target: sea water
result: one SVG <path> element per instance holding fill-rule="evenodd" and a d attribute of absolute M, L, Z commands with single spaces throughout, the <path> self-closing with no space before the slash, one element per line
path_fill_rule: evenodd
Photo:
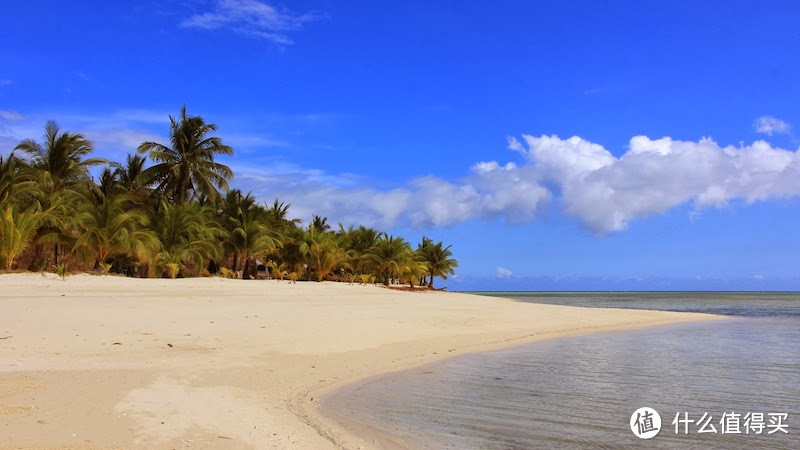
<path fill-rule="evenodd" d="M 559 448 L 800 448 L 800 295 L 791 293 L 490 293 L 522 301 L 590 307 L 610 307 L 705 312 L 731 316 L 725 320 L 668 325 L 630 331 L 608 332 L 544 341 L 499 351 L 464 355 L 408 371 L 385 375 L 338 391 L 326 401 L 325 407 L 349 422 L 385 436 L 380 445 L 395 445 L 412 448 L 504 449 Z M 646 406 L 658 411 L 662 422 L 659 434 L 649 440 L 642 440 L 632 432 L 630 422 L 633 411 Z M 763 414 L 765 427 L 757 435 L 759 414 Z M 676 417 L 694 422 L 673 425 Z M 787 414 L 779 428 L 776 414 Z M 745 427 L 746 414 L 753 419 Z"/>

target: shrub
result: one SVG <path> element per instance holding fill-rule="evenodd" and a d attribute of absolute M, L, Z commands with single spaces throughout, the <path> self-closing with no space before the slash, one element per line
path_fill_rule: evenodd
<path fill-rule="evenodd" d="M 55 273 L 64 280 L 66 279 L 68 268 L 66 263 L 62 263 L 55 266 Z"/>
<path fill-rule="evenodd" d="M 170 262 L 165 265 L 166 270 L 168 275 L 171 279 L 175 279 L 180 271 L 181 267 L 178 263 Z"/>

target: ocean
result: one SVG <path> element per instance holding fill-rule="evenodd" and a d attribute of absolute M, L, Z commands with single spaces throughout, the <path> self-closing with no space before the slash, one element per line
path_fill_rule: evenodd
<path fill-rule="evenodd" d="M 608 332 L 543 341 L 498 351 L 463 355 L 411 370 L 385 375 L 342 389 L 327 399 L 325 406 L 349 422 L 386 436 L 381 445 L 413 448 L 502 449 L 557 448 L 717 448 L 735 449 L 768 448 L 781 449 L 800 448 L 800 293 L 671 292 L 573 293 L 486 292 L 519 301 L 590 307 L 607 307 L 702 312 L 731 316 L 725 320 L 668 325 L 629 331 Z M 641 407 L 653 408 L 661 417 L 660 429 L 654 438 L 642 440 L 632 432 L 631 417 Z M 647 424 L 636 420 L 634 428 Z"/>

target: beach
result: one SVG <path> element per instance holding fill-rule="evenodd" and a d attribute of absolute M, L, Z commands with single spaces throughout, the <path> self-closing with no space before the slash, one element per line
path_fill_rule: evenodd
<path fill-rule="evenodd" d="M 711 319 L 714 315 L 629 309 L 584 308 L 516 302 L 506 299 L 437 291 L 402 292 L 378 286 L 327 282 L 242 281 L 218 278 L 166 279 L 136 279 L 113 276 L 74 275 L 62 280 L 52 274 L 9 274 L 0 276 L 0 448 L 376 448 L 373 438 L 352 431 L 319 411 L 320 399 L 341 387 L 378 375 L 417 367 L 456 355 L 504 348 L 553 338 Z"/>

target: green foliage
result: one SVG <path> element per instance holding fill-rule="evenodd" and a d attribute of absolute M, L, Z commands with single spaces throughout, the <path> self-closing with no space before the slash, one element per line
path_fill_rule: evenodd
<path fill-rule="evenodd" d="M 193 267 L 196 274 L 200 273 L 208 261 L 217 257 L 221 253 L 217 243 L 223 232 L 214 218 L 210 209 L 195 203 L 173 204 L 163 200 L 159 209 L 155 214 L 152 222 L 151 229 L 160 244 L 160 250 L 155 256 L 156 267 L 166 270 L 166 265 L 170 263 L 176 264 L 182 269 L 189 265 Z"/>
<path fill-rule="evenodd" d="M 286 264 L 279 264 L 273 261 L 268 264 L 271 269 L 273 277 L 279 280 L 283 280 L 287 277 L 289 273 L 286 269 Z"/>
<path fill-rule="evenodd" d="M 332 229 L 326 217 L 314 215 L 306 225 L 291 215 L 290 204 L 275 199 L 271 204 L 260 204 L 253 195 L 227 187 L 232 175 L 230 168 L 217 162 L 216 157 L 233 153 L 216 135 L 217 128 L 200 117 L 188 115 L 184 106 L 177 117 L 170 117 L 170 143 L 145 142 L 123 162 L 110 162 L 90 157 L 93 146 L 83 135 L 60 130 L 53 121 L 46 124 L 43 141 L 23 140 L 8 157 L 0 157 L 0 264 L 8 270 L 22 260 L 31 262 L 29 267 L 52 267 L 66 275 L 66 264 L 59 260 L 64 252 L 83 263 L 83 269 L 98 268 L 105 274 L 112 268 L 129 274 L 146 267 L 149 276 L 177 278 L 219 272 L 221 277 L 251 279 L 257 276 L 257 266 L 268 266 L 273 277 L 279 280 L 349 280 L 350 284 L 401 281 L 413 286 L 424 282 L 433 287 L 433 277 L 447 278 L 457 266 L 449 247 L 425 238 L 415 252 L 405 240 L 363 226 Z M 103 164 L 93 179 L 90 175 L 90 167 Z"/>
<path fill-rule="evenodd" d="M 215 155 L 233 155 L 232 148 L 222 143 L 221 139 L 210 135 L 217 130 L 216 124 L 206 124 L 201 116 L 188 116 L 184 105 L 178 118 L 170 116 L 170 146 L 154 142 L 144 142 L 138 148 L 139 153 L 147 153 L 152 161 L 157 163 L 143 171 L 143 176 L 149 184 L 156 184 L 166 197 L 178 204 L 182 204 L 191 198 L 206 199 L 216 202 L 221 199 L 218 189 L 227 189 L 228 181 L 234 176 L 230 168 L 215 161 Z"/>
<path fill-rule="evenodd" d="M 446 280 L 448 276 L 455 273 L 454 269 L 458 266 L 458 262 L 452 257 L 451 246 L 444 246 L 443 242 L 434 243 L 429 239 L 423 237 L 422 243 L 418 246 L 417 253 L 420 259 L 427 264 L 429 279 L 428 287 L 433 289 L 433 279 L 437 276 Z"/>
<path fill-rule="evenodd" d="M 88 167 L 103 164 L 105 160 L 97 158 L 84 158 L 93 150 L 93 144 L 82 135 L 66 132 L 62 132 L 54 121 L 48 121 L 45 126 L 44 143 L 39 143 L 32 139 L 26 139 L 16 146 L 14 150 L 19 150 L 27 154 L 29 166 L 49 178 L 56 190 L 73 186 L 78 183 L 88 180 Z"/>
<path fill-rule="evenodd" d="M 384 284 L 388 286 L 392 278 L 399 277 L 407 265 L 412 262 L 414 258 L 414 254 L 409 245 L 403 238 L 391 236 L 384 234 L 366 254 L 366 258 L 372 265 L 376 274 L 384 280 Z"/>
<path fill-rule="evenodd" d="M 34 205 L 23 211 L 19 211 L 14 205 L 6 205 L 0 213 L 0 256 L 4 261 L 4 268 L 7 270 L 11 269 L 16 259 L 21 253 L 27 249 L 35 235 L 43 215 L 38 206 Z"/>
<path fill-rule="evenodd" d="M 165 266 L 166 272 L 169 277 L 169 278 L 174 279 L 177 277 L 181 269 L 181 265 L 179 263 L 173 262 L 169 262 L 165 264 Z"/>
<path fill-rule="evenodd" d="M 229 252 L 233 252 L 233 271 L 238 270 L 238 261 L 244 262 L 243 278 L 249 278 L 255 275 L 252 271 L 253 262 L 252 257 L 264 256 L 276 249 L 278 242 L 270 234 L 266 221 L 267 214 L 265 210 L 257 205 L 254 198 L 250 194 L 244 195 L 238 190 L 228 191 L 223 201 L 222 215 L 224 219 L 223 226 L 225 230 L 225 245 Z"/>
<path fill-rule="evenodd" d="M 321 281 L 336 268 L 346 260 L 346 253 L 336 242 L 333 235 L 318 229 L 312 223 L 305 235 L 305 240 L 300 248 L 301 252 L 309 258 L 310 265 L 315 274 L 317 282 Z"/>
<path fill-rule="evenodd" d="M 36 191 L 37 187 L 34 180 L 34 175 L 33 171 L 15 156 L 12 152 L 6 159 L 0 154 L 0 207 L 11 203 L 18 205 L 28 199 L 32 198 Z"/>
<path fill-rule="evenodd" d="M 415 285 L 420 284 L 422 277 L 428 272 L 428 266 L 426 263 L 416 259 L 411 259 L 406 264 L 401 267 L 401 277 L 404 281 L 409 283 L 410 287 L 415 287 Z"/>
<path fill-rule="evenodd" d="M 135 259 L 143 261 L 152 257 L 160 246 L 157 237 L 146 227 L 149 223 L 148 217 L 143 211 L 130 208 L 127 196 L 122 194 L 112 197 L 105 195 L 98 188 L 83 194 L 78 194 L 73 198 L 77 211 L 74 219 L 77 236 L 73 250 L 83 255 L 85 259 L 92 259 L 99 266 L 106 264 L 113 254 L 132 254 Z"/>
<path fill-rule="evenodd" d="M 65 280 L 66 277 L 68 272 L 68 267 L 66 263 L 62 263 L 55 266 L 55 273 L 64 280 Z"/>

